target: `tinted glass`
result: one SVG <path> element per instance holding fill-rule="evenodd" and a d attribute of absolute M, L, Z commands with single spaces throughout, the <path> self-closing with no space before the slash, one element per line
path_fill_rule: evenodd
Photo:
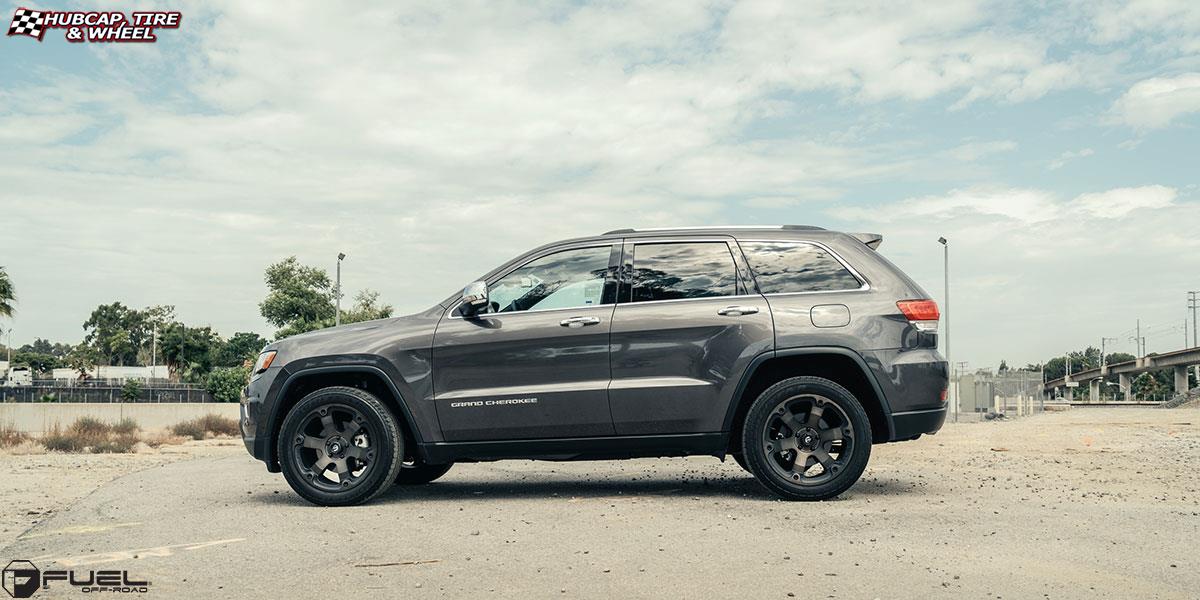
<path fill-rule="evenodd" d="M 726 244 L 722 242 L 697 242 L 689 243 L 637 244 L 634 249 L 632 287 L 632 302 L 727 296 L 735 295 L 737 278 L 732 256 Z"/>
<path fill-rule="evenodd" d="M 825 250 L 813 244 L 790 242 L 739 242 L 753 272 L 761 292 L 765 294 L 772 293 L 853 290 L 860 288 L 861 282 Z"/>
<path fill-rule="evenodd" d="M 611 247 L 599 247 L 568 250 L 552 254 L 535 260 L 513 271 L 489 287 L 489 298 L 492 312 L 510 312 L 537 309 L 568 308 L 604 304 L 603 294 Z"/>

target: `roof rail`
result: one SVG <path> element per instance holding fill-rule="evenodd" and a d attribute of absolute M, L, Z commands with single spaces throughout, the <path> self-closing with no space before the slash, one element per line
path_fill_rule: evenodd
<path fill-rule="evenodd" d="M 601 235 L 608 235 L 644 232 L 671 231 L 702 230 L 741 229 L 765 229 L 788 230 L 798 230 L 815 231 L 824 230 L 824 228 L 815 226 L 805 225 L 787 225 L 765 226 L 696 226 L 653 228 L 625 228 L 608 231 Z"/>

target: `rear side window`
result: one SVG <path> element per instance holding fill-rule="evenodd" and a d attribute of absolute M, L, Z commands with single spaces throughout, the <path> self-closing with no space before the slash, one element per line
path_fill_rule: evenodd
<path fill-rule="evenodd" d="M 632 298 L 633 302 L 728 296 L 736 295 L 737 277 L 732 255 L 727 244 L 723 242 L 689 242 L 685 243 L 666 243 L 636 244 L 633 255 Z"/>
<path fill-rule="evenodd" d="M 761 292 L 765 294 L 780 293 L 857 290 L 863 284 L 826 250 L 813 244 L 798 242 L 753 242 L 741 241 L 740 245 L 753 271 Z"/>

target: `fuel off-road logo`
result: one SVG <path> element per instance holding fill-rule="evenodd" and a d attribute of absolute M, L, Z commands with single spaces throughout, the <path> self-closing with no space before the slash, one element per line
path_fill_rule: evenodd
<path fill-rule="evenodd" d="M 126 13 L 119 11 L 59 11 L 37 10 L 22 7 L 16 9 L 8 31 L 8 36 L 29 36 L 41 41 L 47 29 L 63 29 L 66 41 L 79 43 L 86 42 L 150 43 L 157 41 L 156 29 L 178 29 L 182 17 L 181 13 L 172 11 L 139 11 Z"/>
<path fill-rule="evenodd" d="M 32 597 L 39 589 L 49 590 L 53 587 L 58 588 L 72 587 L 81 592 L 88 593 L 132 593 L 143 594 L 149 592 L 150 582 L 132 578 L 126 570 L 91 570 L 86 572 L 73 570 L 40 570 L 29 560 L 12 560 L 3 571 L 3 588 L 13 598 L 23 599 Z"/>

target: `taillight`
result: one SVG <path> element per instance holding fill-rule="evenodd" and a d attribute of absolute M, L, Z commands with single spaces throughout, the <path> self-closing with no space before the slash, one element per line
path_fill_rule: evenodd
<path fill-rule="evenodd" d="M 905 300 L 897 302 L 897 306 L 904 315 L 920 332 L 937 333 L 940 314 L 936 301 L 925 299 L 920 300 Z"/>

